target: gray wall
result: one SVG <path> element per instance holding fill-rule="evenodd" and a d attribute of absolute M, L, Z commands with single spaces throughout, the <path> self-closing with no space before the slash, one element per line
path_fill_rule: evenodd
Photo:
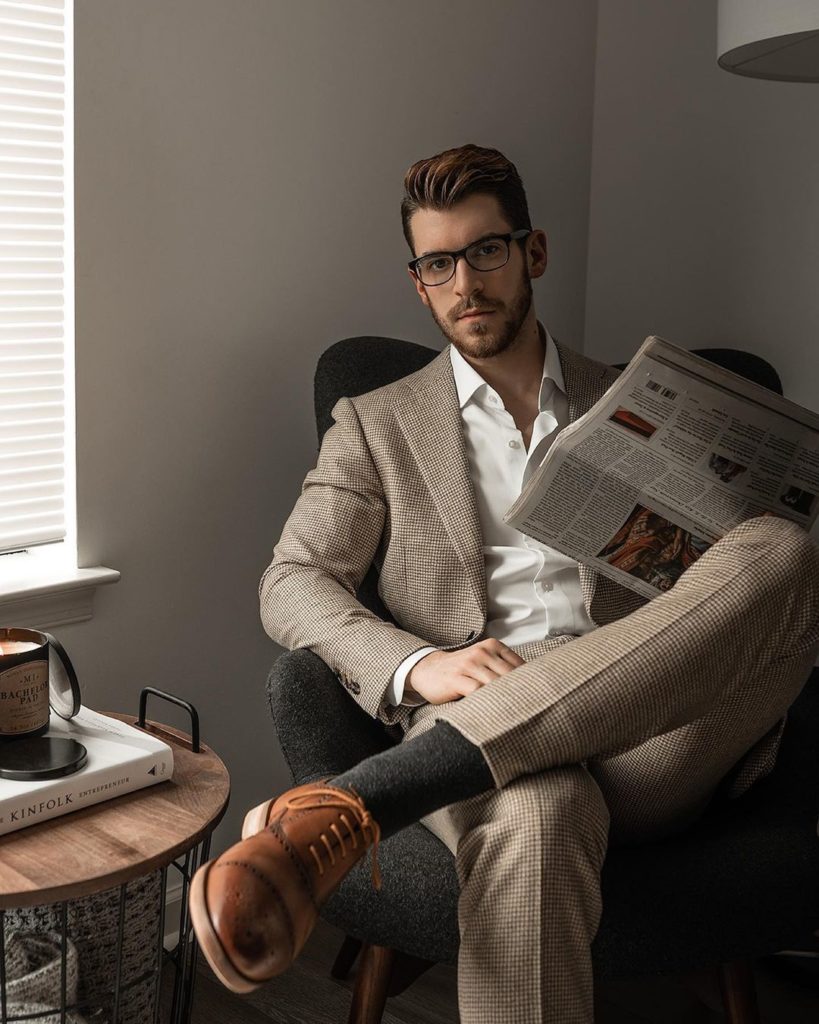
<path fill-rule="evenodd" d="M 504 5 L 457 0 L 403 4 L 373 0 L 76 0 L 76 228 L 79 523 L 81 564 L 106 564 L 122 571 L 122 582 L 99 591 L 93 621 L 59 630 L 82 675 L 87 704 L 98 709 L 133 709 L 142 684 L 164 686 L 199 706 L 204 739 L 227 761 L 234 782 L 231 809 L 215 848 L 234 842 L 244 810 L 286 782 L 264 707 L 263 680 L 277 650 L 258 625 L 257 583 L 316 451 L 310 380 L 317 355 L 333 340 L 362 332 L 406 337 L 440 348 L 439 337 L 402 271 L 406 253 L 398 213 L 403 172 L 417 158 L 466 141 L 498 146 L 516 162 L 527 184 L 534 219 L 549 232 L 553 263 L 537 290 L 540 313 L 557 336 L 580 347 L 583 335 L 596 6 L 592 0 L 515 0 Z M 157 705 L 153 715 L 181 725 L 184 718 Z"/>
<path fill-rule="evenodd" d="M 819 85 L 749 80 L 724 72 L 716 65 L 716 2 L 657 3 L 652 0 L 608 0 L 600 5 L 597 53 L 585 352 L 610 362 L 628 359 L 648 334 L 656 333 L 689 348 L 726 345 L 746 348 L 767 358 L 779 368 L 787 397 L 818 410 L 819 341 Z"/>

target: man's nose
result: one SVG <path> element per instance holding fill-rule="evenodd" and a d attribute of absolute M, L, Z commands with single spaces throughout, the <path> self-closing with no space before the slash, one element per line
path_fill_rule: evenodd
<path fill-rule="evenodd" d="M 465 257 L 461 255 L 456 264 L 454 278 L 454 291 L 458 296 L 467 297 L 477 292 L 482 291 L 484 286 L 483 275 L 470 266 Z"/>

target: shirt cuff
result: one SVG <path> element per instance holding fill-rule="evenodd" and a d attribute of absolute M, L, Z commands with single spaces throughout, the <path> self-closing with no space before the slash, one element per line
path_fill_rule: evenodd
<path fill-rule="evenodd" d="M 401 705 L 413 707 L 425 703 L 424 699 L 418 695 L 409 695 L 404 699 L 404 690 L 407 677 L 410 671 L 422 658 L 439 649 L 434 647 L 425 647 L 415 652 L 404 660 L 399 666 L 386 690 L 385 699 L 386 703 L 395 706 Z"/>

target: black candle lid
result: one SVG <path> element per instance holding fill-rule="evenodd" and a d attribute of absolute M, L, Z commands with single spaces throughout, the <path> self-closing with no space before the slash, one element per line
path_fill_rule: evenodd
<path fill-rule="evenodd" d="M 72 738 L 47 736 L 24 738 L 4 743 L 0 749 L 0 778 L 22 781 L 40 781 L 68 776 L 81 769 L 87 761 L 87 751 L 84 745 Z"/>
<path fill-rule="evenodd" d="M 81 695 L 79 683 L 74 668 L 66 651 L 53 635 L 46 633 L 49 641 L 49 675 L 50 705 L 53 711 L 60 717 L 67 720 L 72 718 L 79 712 L 81 705 Z"/>

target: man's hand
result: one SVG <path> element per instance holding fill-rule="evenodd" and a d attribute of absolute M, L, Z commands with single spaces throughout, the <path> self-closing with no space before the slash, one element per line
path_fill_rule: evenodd
<path fill-rule="evenodd" d="M 525 662 L 512 649 L 496 639 L 488 639 L 454 652 L 438 651 L 428 654 L 413 666 L 406 680 L 405 693 L 415 692 L 432 704 L 440 704 L 466 696 L 492 680 L 504 675 Z"/>

